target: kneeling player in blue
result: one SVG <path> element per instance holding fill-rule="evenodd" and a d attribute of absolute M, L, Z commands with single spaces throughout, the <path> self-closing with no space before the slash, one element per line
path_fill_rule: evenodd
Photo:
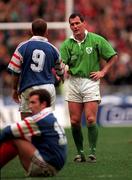
<path fill-rule="evenodd" d="M 34 115 L 30 117 L 28 117 L 23 120 L 8 126 L 3 129 L 0 135 L 0 166 L 1 168 L 17 155 L 18 155 L 21 163 L 26 171 L 28 176 L 44 176 L 44 177 L 57 175 L 55 174 L 62 169 L 66 161 L 67 153 L 67 141 L 65 133 L 63 128 L 58 124 L 57 120 L 53 114 L 51 108 L 50 109 L 51 103 L 51 98 L 49 93 L 45 90 L 36 90 L 32 91 L 29 95 L 29 107 Z"/>

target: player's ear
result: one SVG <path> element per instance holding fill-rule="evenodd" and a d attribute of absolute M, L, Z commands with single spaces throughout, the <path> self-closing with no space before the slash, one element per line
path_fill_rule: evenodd
<path fill-rule="evenodd" d="M 83 22 L 85 27 L 87 27 L 87 25 L 88 25 L 86 21 L 84 20 Z"/>
<path fill-rule="evenodd" d="M 47 107 L 47 102 L 45 101 L 41 104 L 43 109 Z"/>
<path fill-rule="evenodd" d="M 33 36 L 33 33 L 31 29 L 30 31 L 29 31 L 31 36 Z"/>
<path fill-rule="evenodd" d="M 46 29 L 46 31 L 44 35 L 46 38 L 48 35 L 48 29 Z"/>
<path fill-rule="evenodd" d="M 26 34 L 31 37 L 32 35 L 33 37 L 33 34 L 31 30 L 26 30 Z"/>

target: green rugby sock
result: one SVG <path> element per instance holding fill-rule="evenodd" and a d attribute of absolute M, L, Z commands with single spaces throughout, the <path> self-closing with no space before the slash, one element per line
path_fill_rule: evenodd
<path fill-rule="evenodd" d="M 77 126 L 72 126 L 71 130 L 72 128 L 72 133 L 75 144 L 78 152 L 78 154 L 83 154 L 83 137 L 81 129 L 81 127 Z"/>
<path fill-rule="evenodd" d="M 95 155 L 96 150 L 96 146 L 98 137 L 98 128 L 96 124 L 92 124 L 88 126 L 88 139 L 89 143 L 90 153 L 91 154 Z"/>

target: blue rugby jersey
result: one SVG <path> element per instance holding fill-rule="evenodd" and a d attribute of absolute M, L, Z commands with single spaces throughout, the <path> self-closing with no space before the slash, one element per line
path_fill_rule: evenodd
<path fill-rule="evenodd" d="M 33 116 L 25 118 L 24 120 L 13 124 L 6 127 L 1 131 L 0 136 L 0 143 L 4 142 L 4 141 L 12 139 L 19 138 L 25 139 L 31 142 L 38 150 L 46 162 L 47 162 L 53 166 L 58 170 L 60 170 L 64 165 L 66 160 L 67 152 L 67 141 L 65 133 L 63 128 L 59 125 L 50 108 L 46 108 L 39 113 Z"/>
<path fill-rule="evenodd" d="M 43 37 L 39 36 L 33 36 L 32 38 L 27 41 L 20 43 L 16 49 L 7 68 L 11 71 L 17 74 L 21 74 L 20 77 L 20 82 L 19 91 L 20 93 L 24 91 L 26 89 L 32 86 L 36 85 L 49 84 L 53 84 L 55 83 L 55 79 L 51 69 L 55 68 L 57 75 L 62 76 L 64 72 L 64 70 L 61 63 L 59 52 L 56 47 L 49 43 L 47 39 Z"/>

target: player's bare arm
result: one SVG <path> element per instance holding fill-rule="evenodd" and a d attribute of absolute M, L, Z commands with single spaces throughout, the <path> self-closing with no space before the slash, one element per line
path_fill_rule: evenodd
<path fill-rule="evenodd" d="M 12 96 L 13 100 L 17 103 L 19 103 L 19 97 L 18 88 L 19 76 L 17 75 L 18 76 L 14 75 L 12 77 L 13 86 L 12 89 Z"/>
<path fill-rule="evenodd" d="M 105 65 L 101 71 L 93 72 L 90 73 L 90 78 L 91 78 L 96 81 L 97 80 L 98 80 L 104 77 L 115 63 L 116 63 L 117 59 L 117 55 L 114 56 L 110 59 L 108 63 L 105 64 Z"/>

